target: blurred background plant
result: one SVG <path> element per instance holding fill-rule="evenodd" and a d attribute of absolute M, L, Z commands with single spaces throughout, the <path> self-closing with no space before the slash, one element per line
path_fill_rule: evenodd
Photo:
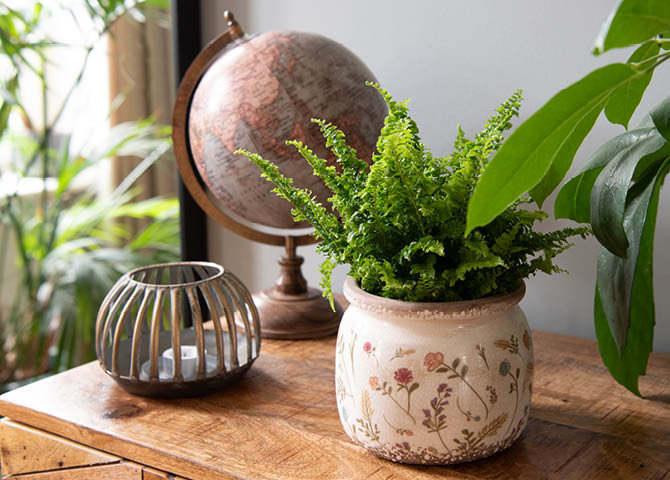
<path fill-rule="evenodd" d="M 120 275 L 137 266 L 178 259 L 178 201 L 174 198 L 155 197 L 139 201 L 137 181 L 153 165 L 171 151 L 169 127 L 158 125 L 153 118 L 110 126 L 107 118 L 93 126 L 86 115 L 91 105 L 72 106 L 88 70 L 92 69 L 91 56 L 116 21 L 130 14 L 136 22 L 166 14 L 167 2 L 156 0 L 137 1 L 111 0 L 75 0 L 67 2 L 3 2 L 0 6 L 0 269 L 4 281 L 0 290 L 0 390 L 11 388 L 12 383 L 63 369 L 95 358 L 93 339 L 95 317 L 101 300 Z M 136 156 L 143 159 L 116 188 L 109 187 L 109 159 L 116 156 Z M 51 74 L 57 66 L 52 58 L 64 58 L 71 73 L 64 89 L 62 79 L 55 86 Z M 55 23 L 71 25 L 79 41 L 62 41 L 49 27 Z M 144 219 L 144 228 L 132 229 L 122 218 Z M 104 117 L 108 117 L 123 100 L 120 96 L 114 99 Z"/>

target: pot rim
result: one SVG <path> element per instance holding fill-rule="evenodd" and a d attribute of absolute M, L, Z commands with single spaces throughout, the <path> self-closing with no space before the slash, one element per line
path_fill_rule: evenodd
<path fill-rule="evenodd" d="M 384 314 L 391 314 L 399 316 L 415 316 L 419 317 L 428 316 L 457 319 L 472 318 L 499 313 L 509 310 L 518 304 L 524 296 L 526 289 L 525 284 L 522 280 L 518 289 L 512 292 L 473 300 L 442 302 L 412 302 L 387 298 L 374 295 L 362 290 L 353 277 L 347 276 L 343 288 L 343 294 L 350 304 L 370 312 Z"/>

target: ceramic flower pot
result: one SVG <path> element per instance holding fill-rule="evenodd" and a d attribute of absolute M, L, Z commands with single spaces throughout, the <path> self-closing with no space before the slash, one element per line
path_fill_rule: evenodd
<path fill-rule="evenodd" d="M 532 339 L 525 316 L 518 304 L 525 292 L 524 285 L 512 293 L 474 301 L 435 303 L 412 303 L 378 297 L 362 291 L 351 277 L 346 279 L 343 293 L 350 303 L 341 322 L 336 348 L 336 389 L 338 408 L 343 427 L 352 440 L 376 455 L 398 462 L 417 464 L 447 464 L 469 461 L 488 456 L 508 447 L 520 436 L 527 422 L 532 393 L 533 357 Z"/>

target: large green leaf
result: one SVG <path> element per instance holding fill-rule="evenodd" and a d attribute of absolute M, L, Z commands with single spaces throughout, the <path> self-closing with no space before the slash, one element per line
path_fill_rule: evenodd
<path fill-rule="evenodd" d="M 653 346 L 653 332 L 655 321 L 653 290 L 653 242 L 660 187 L 667 172 L 667 160 L 656 174 L 648 176 L 631 189 L 631 197 L 626 214 L 627 231 L 631 240 L 628 259 L 621 259 L 602 247 L 599 257 L 594 312 L 596 332 L 601 356 L 613 377 L 632 392 L 639 396 L 638 377 L 645 374 L 648 358 Z"/>
<path fill-rule="evenodd" d="M 596 179 L 603 169 L 602 165 L 585 171 L 574 177 L 562 187 L 557 196 L 554 205 L 555 218 L 569 218 L 581 223 L 589 223 L 590 219 L 590 198 L 593 185 Z"/>
<path fill-rule="evenodd" d="M 593 185 L 596 179 L 604 167 L 621 152 L 630 148 L 642 138 L 648 136 L 654 129 L 653 125 L 623 133 L 609 140 L 599 147 L 579 173 L 564 185 L 557 196 L 554 207 L 556 218 L 569 218 L 579 222 L 590 222 L 590 198 Z"/>
<path fill-rule="evenodd" d="M 632 116 L 640 102 L 645 91 L 651 80 L 654 70 L 650 70 L 649 72 L 635 80 L 628 83 L 616 89 L 611 96 L 605 108 L 605 113 L 610 122 L 622 125 L 626 130 Z M 660 46 L 657 42 L 649 41 L 643 44 L 632 54 L 627 63 L 638 63 L 657 55 L 660 50 Z"/>
<path fill-rule="evenodd" d="M 667 113 L 663 113 L 663 109 L 669 107 L 668 101 L 670 96 L 657 105 L 648 113 L 644 117 L 637 128 L 654 127 L 668 140 L 668 135 L 664 134 L 670 126 L 670 117 Z M 670 140 L 660 150 L 648 155 L 639 162 L 633 177 L 633 181 L 637 181 L 648 173 L 647 169 L 652 168 L 657 169 L 661 162 L 670 156 Z M 657 125 L 652 117 L 653 113 L 656 118 Z"/>
<path fill-rule="evenodd" d="M 617 48 L 642 43 L 661 33 L 670 30 L 670 3 L 666 0 L 621 0 L 604 23 L 596 40 L 594 53 L 598 54 L 613 48 Z"/>
<path fill-rule="evenodd" d="M 662 135 L 670 142 L 670 96 L 668 96 L 651 110 L 649 114 L 655 126 Z"/>
<path fill-rule="evenodd" d="M 635 182 L 649 174 L 652 170 L 655 171 L 666 158 L 670 157 L 670 142 L 666 142 L 662 148 L 655 152 L 641 159 L 638 163 L 632 180 Z"/>
<path fill-rule="evenodd" d="M 661 46 L 663 50 L 670 50 L 670 43 L 667 42 L 668 39 L 670 39 L 670 31 L 660 35 L 660 38 L 666 41 L 662 42 Z"/>
<path fill-rule="evenodd" d="M 577 150 L 613 91 L 642 75 L 628 64 L 613 64 L 598 69 L 557 94 L 517 129 L 501 147 L 480 178 L 469 203 L 466 233 L 479 226 L 486 225 L 521 195 L 542 181 L 542 187 L 534 192 L 533 200 L 541 204 L 551 190 L 559 184 L 570 165 Z"/>
<path fill-rule="evenodd" d="M 560 183 L 568 171 L 572 163 L 575 154 L 586 136 L 591 130 L 601 111 L 606 104 L 606 100 L 604 100 L 585 115 L 582 119 L 577 122 L 554 155 L 554 159 L 544 177 L 529 192 L 532 198 L 537 202 L 540 207 L 544 201 Z"/>
<path fill-rule="evenodd" d="M 601 244 L 611 252 L 620 257 L 626 257 L 628 248 L 628 241 L 624 227 L 624 215 L 626 207 L 626 199 L 633 175 L 639 162 L 646 156 L 659 150 L 665 145 L 666 141 L 654 127 L 645 135 L 640 135 L 636 141 L 618 153 L 604 168 L 593 185 L 590 202 L 590 221 L 595 235 Z"/>

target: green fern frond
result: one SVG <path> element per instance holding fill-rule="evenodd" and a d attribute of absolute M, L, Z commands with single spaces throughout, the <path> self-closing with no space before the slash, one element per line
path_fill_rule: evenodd
<path fill-rule="evenodd" d="M 321 281 L 320 285 L 323 290 L 323 296 L 329 299 L 329 302 L 332 309 L 335 310 L 333 294 L 332 289 L 332 273 L 337 264 L 329 259 L 325 259 L 321 264 L 319 268 L 319 271 L 321 275 Z"/>
<path fill-rule="evenodd" d="M 345 134 L 335 126 L 320 119 L 312 119 L 311 121 L 319 126 L 322 134 L 326 142 L 326 147 L 331 149 L 337 160 L 342 166 L 343 176 L 350 177 L 361 175 L 364 181 L 368 166 L 366 162 L 358 158 L 356 150 L 347 144 Z"/>
<path fill-rule="evenodd" d="M 518 115 L 522 91 L 516 92 L 496 110 L 484 127 L 471 141 L 459 126 L 452 153 L 446 157 L 434 157 L 420 140 L 418 126 L 409 115 L 408 102 L 396 102 L 388 92 L 375 83 L 367 83 L 377 90 L 387 103 L 388 112 L 370 165 L 358 158 L 355 150 L 348 145 L 343 132 L 323 120 L 315 120 L 340 167 L 331 166 L 298 140 L 291 142 L 333 193 L 330 200 L 337 215 L 331 213 L 314 199 L 310 191 L 297 188 L 272 164 L 249 152 L 239 151 L 260 167 L 263 176 L 276 184 L 275 192 L 295 205 L 295 220 L 306 220 L 314 226 L 316 235 L 324 240 L 316 248 L 326 258 L 320 268 L 324 295 L 332 300 L 331 275 L 337 264 L 350 264 L 350 276 L 356 279 L 362 289 L 373 294 L 410 301 L 442 301 L 472 299 L 509 291 L 518 287 L 519 282 L 538 271 L 553 273 L 561 271 L 551 260 L 570 246 L 569 237 L 588 234 L 587 228 L 575 228 L 546 233 L 533 231 L 533 225 L 547 216 L 544 212 L 520 208 L 528 199 L 520 198 L 489 224 L 464 236 L 467 205 L 479 178 L 493 152 L 499 148 L 513 118 Z"/>
<path fill-rule="evenodd" d="M 315 233 L 322 239 L 332 244 L 337 242 L 337 235 L 339 231 L 339 220 L 332 214 L 327 212 L 324 206 L 315 200 L 310 190 L 297 188 L 293 184 L 293 180 L 284 176 L 275 164 L 264 159 L 257 154 L 254 154 L 239 148 L 235 153 L 244 155 L 261 169 L 263 177 L 275 184 L 273 191 L 279 196 L 289 201 L 294 207 L 293 214 L 295 221 L 308 221 L 315 229 Z"/>

